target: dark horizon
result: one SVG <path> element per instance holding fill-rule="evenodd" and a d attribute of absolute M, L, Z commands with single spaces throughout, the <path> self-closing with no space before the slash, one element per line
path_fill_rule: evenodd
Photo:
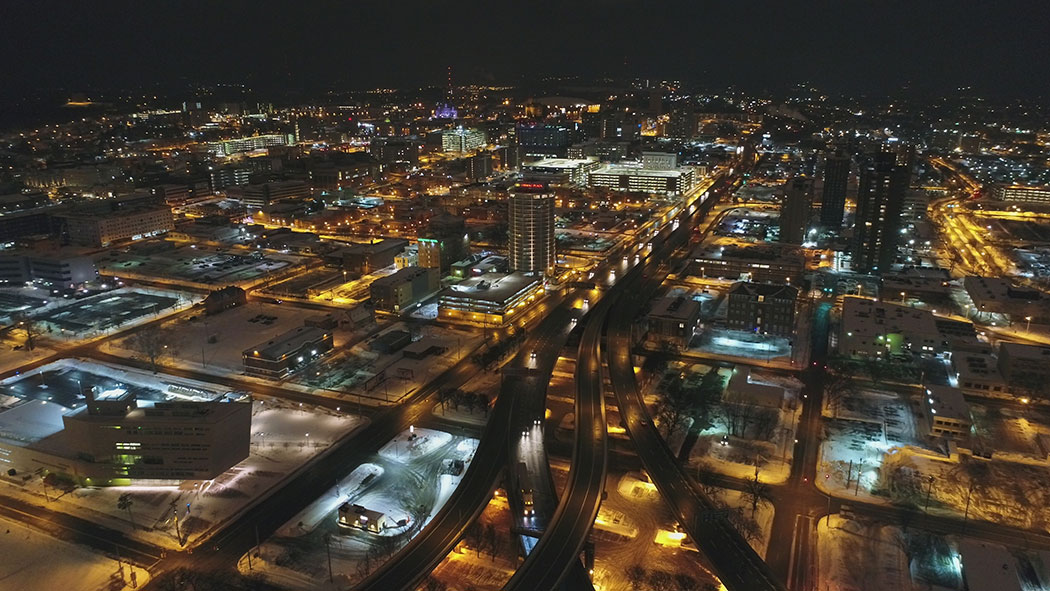
<path fill-rule="evenodd" d="M 527 10 L 509 4 L 408 2 L 298 3 L 292 12 L 284 3 L 256 2 L 141 4 L 124 2 L 80 3 L 25 3 L 6 7 L 3 51 L 8 68 L 3 96 L 8 101 L 47 89 L 80 90 L 225 83 L 250 85 L 261 92 L 296 90 L 310 92 L 334 88 L 417 87 L 445 84 L 446 68 L 452 65 L 456 83 L 509 83 L 546 76 L 676 79 L 713 86 L 737 86 L 747 91 L 780 90 L 804 82 L 831 93 L 891 95 L 905 88 L 922 93 L 948 93 L 967 86 L 976 94 L 1034 97 L 1050 93 L 1050 78 L 1037 75 L 1038 64 L 1049 57 L 1045 41 L 1050 28 L 1035 1 L 963 6 L 956 2 L 883 2 L 876 6 L 851 2 L 815 2 L 802 8 L 785 3 L 757 2 L 741 5 L 585 0 L 531 3 Z"/>

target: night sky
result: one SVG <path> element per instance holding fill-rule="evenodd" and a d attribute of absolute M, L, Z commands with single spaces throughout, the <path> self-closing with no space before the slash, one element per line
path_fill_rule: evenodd
<path fill-rule="evenodd" d="M 609 1 L 521 2 L 313 1 L 191 2 L 6 2 L 0 14 L 0 47 L 3 57 L 3 95 L 16 95 L 32 88 L 104 88 L 187 82 L 246 82 L 259 89 L 292 85 L 307 90 L 335 87 L 416 86 L 443 83 L 446 65 L 454 66 L 458 82 L 515 81 L 539 75 L 678 77 L 719 85 L 736 84 L 747 90 L 778 89 L 803 80 L 831 90 L 888 94 L 905 85 L 924 91 L 947 92 L 961 85 L 1004 96 L 1050 93 L 1050 4 L 1032 1 L 785 1 L 661 2 Z"/>

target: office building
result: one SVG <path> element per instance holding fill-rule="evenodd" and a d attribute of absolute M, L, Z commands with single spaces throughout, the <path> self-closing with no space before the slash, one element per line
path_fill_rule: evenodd
<path fill-rule="evenodd" d="M 371 140 L 368 151 L 377 161 L 385 165 L 402 164 L 410 166 L 418 166 L 420 141 L 413 137 L 379 137 Z"/>
<path fill-rule="evenodd" d="M 910 358 L 913 353 L 926 354 L 940 354 L 948 351 L 951 339 L 942 332 L 933 314 L 927 310 L 848 295 L 844 300 L 838 338 L 838 347 L 840 354 L 850 357 L 886 359 L 890 356 L 905 356 Z"/>
<path fill-rule="evenodd" d="M 898 242 L 900 237 L 902 208 L 910 180 L 910 169 L 907 164 L 898 163 L 898 155 L 890 152 L 878 152 L 862 170 L 858 195 L 853 242 L 851 251 L 853 271 L 864 273 L 876 273 L 890 271 L 896 259 Z"/>
<path fill-rule="evenodd" d="M 512 270 L 527 273 L 541 273 L 547 276 L 553 276 L 555 264 L 554 194 L 547 185 L 538 183 L 520 183 L 510 190 L 509 203 L 509 237 L 510 265 Z"/>
<path fill-rule="evenodd" d="M 646 151 L 641 154 L 642 169 L 646 170 L 665 171 L 676 170 L 678 167 L 678 153 Z"/>
<path fill-rule="evenodd" d="M 842 150 L 827 154 L 824 164 L 820 219 L 821 225 L 831 231 L 836 231 L 841 229 L 845 212 L 845 206 L 851 163 L 851 157 Z"/>
<path fill-rule="evenodd" d="M 922 403 L 922 411 L 928 427 L 928 435 L 936 437 L 947 437 L 952 438 L 965 437 L 970 434 L 972 423 L 969 406 L 961 390 L 949 386 L 933 385 L 926 385 Z"/>
<path fill-rule="evenodd" d="M 75 451 L 76 457 L 71 476 L 84 485 L 129 484 L 132 479 L 162 480 L 211 480 L 249 456 L 252 406 L 250 400 L 238 401 L 217 400 L 204 402 L 144 402 L 139 404 L 132 393 L 120 387 L 99 392 L 93 387 L 86 390 L 87 403 L 84 409 L 63 416 L 62 447 Z"/>
<path fill-rule="evenodd" d="M 142 204 L 137 206 L 101 208 L 66 214 L 62 214 L 70 242 L 77 245 L 97 247 L 106 246 L 124 240 L 138 240 L 162 234 L 174 229 L 174 220 L 170 206 Z"/>
<path fill-rule="evenodd" d="M 280 201 L 305 198 L 311 194 L 310 187 L 305 182 L 297 180 L 288 180 L 266 183 L 245 185 L 236 192 L 230 191 L 230 198 L 238 198 L 250 209 L 266 209 L 271 205 Z"/>
<path fill-rule="evenodd" d="M 520 147 L 524 155 L 543 158 L 566 158 L 568 148 L 575 140 L 577 134 L 573 129 L 559 125 L 549 125 L 537 124 L 535 125 L 519 125 L 516 130 L 517 143 Z"/>
<path fill-rule="evenodd" d="M 1020 392 L 1026 389 L 1048 391 L 1047 385 L 1050 381 L 1050 347 L 1007 342 L 1001 342 L 998 351 L 998 362 L 997 366 L 1000 374 L 1011 391 Z"/>
<path fill-rule="evenodd" d="M 979 318 L 987 314 L 1008 314 L 1015 323 L 1029 317 L 1038 322 L 1050 318 L 1050 298 L 1043 292 L 1036 288 L 1013 285 L 1009 280 L 999 277 L 966 276 L 963 281 L 963 286 L 973 303 L 973 308 L 967 308 L 965 311 L 968 316 Z"/>
<path fill-rule="evenodd" d="M 606 111 L 602 111 L 600 126 L 600 137 L 603 139 L 617 139 L 629 141 L 635 141 L 640 137 L 641 125 L 637 116 L 624 110 L 614 110 Z"/>
<path fill-rule="evenodd" d="M 485 146 L 487 142 L 486 134 L 482 131 L 478 129 L 460 127 L 446 130 L 441 132 L 441 141 L 442 151 L 448 153 L 457 153 L 464 154 L 472 152 Z"/>
<path fill-rule="evenodd" d="M 370 292 L 372 303 L 375 310 L 396 314 L 400 314 L 437 291 L 440 286 L 438 269 L 434 268 L 414 267 L 406 267 L 386 276 L 378 278 L 371 283 Z"/>
<path fill-rule="evenodd" d="M 803 278 L 805 259 L 799 248 L 785 245 L 742 246 L 711 247 L 703 249 L 695 256 L 690 268 L 690 274 L 704 278 L 708 277 L 750 281 L 763 283 L 796 284 Z"/>
<path fill-rule="evenodd" d="M 302 326 L 284 333 L 272 339 L 245 350 L 242 354 L 244 370 L 248 374 L 273 379 L 280 379 L 307 365 L 316 358 L 323 355 L 333 348 L 333 334 L 329 331 L 310 326 Z"/>
<path fill-rule="evenodd" d="M 0 251 L 0 285 L 8 284 L 21 286 L 28 282 L 35 282 L 47 287 L 59 289 L 70 289 L 98 279 L 98 272 L 93 258 L 73 249 L 42 250 L 32 249 L 22 249 L 9 251 Z"/>
<path fill-rule="evenodd" d="M 728 292 L 727 315 L 727 327 L 731 329 L 782 336 L 789 336 L 795 333 L 795 309 L 799 290 L 793 286 L 773 284 L 738 282 L 733 285 Z"/>
<path fill-rule="evenodd" d="M 465 173 L 467 179 L 474 182 L 488 178 L 493 174 L 493 154 L 484 152 L 473 155 L 467 159 Z"/>
<path fill-rule="evenodd" d="M 466 230 L 466 223 L 464 218 L 444 213 L 440 213 L 429 220 L 426 232 L 418 240 L 418 258 L 420 267 L 437 269 L 442 273 L 447 272 L 453 263 L 468 255 L 469 249 L 469 237 Z"/>
<path fill-rule="evenodd" d="M 394 264 L 396 256 L 402 252 L 408 245 L 408 241 L 403 239 L 382 239 L 367 243 L 357 243 L 348 245 L 326 255 L 325 259 L 328 264 L 334 265 L 346 271 L 362 276 Z"/>
<path fill-rule="evenodd" d="M 590 139 L 570 146 L 567 153 L 569 159 L 578 160 L 588 158 L 595 158 L 602 162 L 617 163 L 627 158 L 630 151 L 630 142 L 624 141 L 612 140 Z"/>
<path fill-rule="evenodd" d="M 811 179 L 803 176 L 796 176 L 787 181 L 780 213 L 780 241 L 788 244 L 801 245 L 807 238 L 809 222 L 813 193 L 813 184 Z"/>
<path fill-rule="evenodd" d="M 151 193 L 166 204 L 174 207 L 184 205 L 191 199 L 192 194 L 189 186 L 184 184 L 163 184 L 151 187 Z"/>
<path fill-rule="evenodd" d="M 669 113 L 669 118 L 665 126 L 664 136 L 669 138 L 686 139 L 690 139 L 697 136 L 699 128 L 699 118 L 695 112 L 689 109 L 674 109 Z"/>
<path fill-rule="evenodd" d="M 692 168 L 680 168 L 672 170 L 652 170 L 636 166 L 609 164 L 595 170 L 589 174 L 589 187 L 594 188 L 604 188 L 623 191 L 661 194 L 673 196 L 681 195 L 691 190 L 695 183 L 695 176 Z"/>
<path fill-rule="evenodd" d="M 647 316 L 647 340 L 659 343 L 669 343 L 679 348 L 687 348 L 699 324 L 701 309 L 700 303 L 690 297 L 678 296 L 662 298 L 655 303 Z"/>
<path fill-rule="evenodd" d="M 284 134 L 267 134 L 243 138 L 239 138 L 208 143 L 208 151 L 217 157 L 230 156 L 234 154 L 264 149 L 275 146 L 282 146 L 294 143 L 294 137 Z"/>
<path fill-rule="evenodd" d="M 526 182 L 535 183 L 542 183 L 560 186 L 587 186 L 590 173 L 598 169 L 600 165 L 597 159 L 593 158 L 574 159 L 558 158 L 546 158 L 522 166 L 522 177 Z"/>

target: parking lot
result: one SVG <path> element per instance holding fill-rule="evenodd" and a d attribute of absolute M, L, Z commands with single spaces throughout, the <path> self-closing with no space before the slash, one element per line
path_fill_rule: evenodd
<path fill-rule="evenodd" d="M 121 251 L 113 251 L 96 261 L 101 273 L 118 277 L 129 277 L 208 286 L 249 285 L 269 275 L 286 269 L 299 259 L 293 257 L 275 258 L 258 252 L 240 251 L 229 251 L 213 248 L 197 248 L 193 246 L 178 246 L 171 242 L 155 241 Z"/>
<path fill-rule="evenodd" d="M 146 318 L 157 316 L 188 301 L 178 294 L 167 292 L 150 292 L 122 289 L 64 303 L 59 303 L 57 307 L 37 313 L 32 317 L 42 325 L 41 330 L 50 336 L 70 338 L 101 334 Z"/>

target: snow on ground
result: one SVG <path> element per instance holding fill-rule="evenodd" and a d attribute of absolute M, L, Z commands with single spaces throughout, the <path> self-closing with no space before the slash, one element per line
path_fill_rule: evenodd
<path fill-rule="evenodd" d="M 383 447 L 370 463 L 363 464 L 287 523 L 252 556 L 251 570 L 262 573 L 272 582 L 295 588 L 314 589 L 344 588 L 373 570 L 418 532 L 444 505 L 460 481 L 475 453 L 479 441 L 429 429 L 416 428 L 402 433 Z M 378 534 L 341 526 L 337 523 L 339 506 L 344 503 L 356 504 L 385 515 L 388 527 Z M 328 582 L 327 552 L 331 551 L 334 586 Z M 243 573 L 249 571 L 247 555 L 238 564 Z M 402 519 L 407 520 L 404 525 L 395 525 Z"/>
<path fill-rule="evenodd" d="M 126 532 L 146 542 L 169 548 L 179 548 L 172 511 L 179 511 L 180 532 L 190 546 L 199 542 L 216 527 L 245 509 L 340 438 L 365 423 L 362 417 L 270 399 L 254 401 L 250 456 L 211 481 L 186 481 L 169 485 L 140 485 L 100 488 L 77 488 L 64 494 L 49 487 L 46 491 L 42 481 L 38 476 L 25 481 L 4 480 L 9 486 L 0 487 L 0 495 L 10 495 L 35 503 L 43 503 L 49 509 L 77 515 Z M 117 507 L 121 494 L 129 494 L 133 503 L 130 513 Z"/>
<path fill-rule="evenodd" d="M 404 431 L 381 448 L 378 453 L 385 459 L 402 463 L 417 460 L 433 452 L 440 447 L 449 443 L 453 436 L 446 432 L 423 428 L 414 428 L 408 431 Z"/>
<path fill-rule="evenodd" d="M 759 556 L 765 558 L 768 547 L 774 515 L 774 505 L 766 500 L 760 500 L 755 510 L 752 512 L 751 500 L 744 492 L 730 489 L 718 489 L 715 499 L 725 504 L 729 509 L 741 511 L 743 516 L 754 521 L 756 536 L 748 539 L 749 543 Z"/>
<path fill-rule="evenodd" d="M 950 457 L 943 451 L 929 449 L 919 434 L 919 423 L 907 403 L 892 393 L 867 392 L 861 397 L 845 401 L 837 413 L 839 417 L 857 417 L 825 419 L 825 437 L 821 445 L 818 470 L 826 476 L 817 479 L 818 487 L 837 497 L 852 497 L 873 503 L 909 505 L 938 514 L 982 520 L 1045 531 L 1050 521 L 1050 491 L 1043 485 L 1050 477 L 1050 469 L 1046 465 L 993 459 L 989 461 L 962 454 Z"/>
<path fill-rule="evenodd" d="M 58 589 L 79 590 L 108 589 L 112 590 L 131 589 L 132 573 L 139 589 L 148 582 L 149 576 L 145 569 L 125 563 L 121 569 L 115 559 L 95 553 L 84 547 L 55 538 L 45 533 L 4 518 L 0 518 L 0 588 L 22 591 L 53 591 Z M 119 583 L 123 574 L 124 584 Z"/>
<path fill-rule="evenodd" d="M 912 584 L 906 557 L 893 539 L 900 533 L 896 527 L 875 525 L 866 526 L 858 522 L 843 518 L 836 514 L 820 519 L 817 525 L 817 584 L 815 588 L 828 591 L 918 591 L 927 587 Z"/>

